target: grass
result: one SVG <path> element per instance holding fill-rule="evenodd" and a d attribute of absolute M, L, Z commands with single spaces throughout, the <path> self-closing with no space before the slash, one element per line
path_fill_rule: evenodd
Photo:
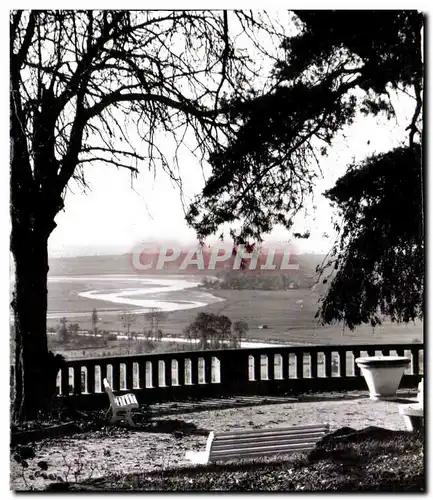
<path fill-rule="evenodd" d="M 314 316 L 318 305 L 318 294 L 306 289 L 296 289 L 285 291 L 235 290 L 209 290 L 212 294 L 226 300 L 203 307 L 169 312 L 159 326 L 165 335 L 179 336 L 185 327 L 191 323 L 200 311 L 227 315 L 233 322 L 240 320 L 246 321 L 249 326 L 247 338 L 265 341 L 324 344 L 379 343 L 399 343 L 412 342 L 414 338 L 423 340 L 422 323 L 404 325 L 388 324 L 373 329 L 369 326 L 360 326 L 353 332 L 343 329 L 341 325 L 319 326 Z M 79 312 L 84 310 L 91 311 L 95 306 L 102 320 L 97 328 L 113 331 L 124 331 L 125 329 L 119 318 L 119 314 L 105 315 L 102 308 L 116 309 L 120 305 L 83 298 L 76 294 L 85 287 L 85 283 L 76 284 L 66 283 L 49 283 L 49 311 L 64 310 L 81 315 L 71 318 L 71 322 L 78 323 L 82 329 L 91 328 L 91 313 Z M 138 315 L 132 330 L 141 331 L 149 326 L 149 322 L 144 315 Z M 56 327 L 58 320 L 48 319 L 47 323 L 48 327 Z M 267 325 L 268 329 L 260 329 L 258 325 Z M 303 301 L 302 306 L 298 303 L 299 299 Z"/>
<path fill-rule="evenodd" d="M 204 307 L 170 312 L 159 326 L 165 335 L 179 335 L 186 326 L 190 324 L 200 311 L 227 315 L 232 321 L 243 320 L 249 324 L 248 338 L 283 342 L 325 344 L 372 343 L 399 343 L 412 342 L 413 338 L 423 341 L 423 323 L 403 325 L 388 324 L 373 329 L 369 326 L 362 326 L 351 332 L 339 325 L 323 327 L 319 326 L 314 316 L 318 306 L 319 290 L 314 291 L 307 288 L 282 291 L 248 290 L 209 290 L 210 293 L 225 300 Z M 124 327 L 117 313 L 104 315 L 104 311 L 115 311 L 122 307 L 127 309 L 136 307 L 80 297 L 78 293 L 86 289 L 100 288 L 109 289 L 120 287 L 122 282 L 95 282 L 91 276 L 101 274 L 130 274 L 132 270 L 130 261 L 127 255 L 50 259 L 50 275 L 90 276 L 88 280 L 76 282 L 48 282 L 48 303 L 50 312 L 67 311 L 74 314 L 69 320 L 79 323 L 81 328 L 86 329 L 91 328 L 91 310 L 96 308 L 102 320 L 98 327 L 105 330 L 124 331 Z M 321 262 L 321 257 L 316 255 L 299 255 L 298 258 L 304 274 L 310 276 L 314 274 L 316 265 Z M 149 322 L 144 315 L 139 315 L 132 328 L 138 331 L 149 328 Z M 57 319 L 48 319 L 48 327 L 55 327 L 58 323 Z M 178 299 L 184 299 L 186 294 L 182 291 L 178 293 Z M 155 273 L 155 277 L 167 276 L 171 273 Z M 259 329 L 259 325 L 267 325 L 268 329 Z M 125 283 L 125 286 L 136 286 L 136 284 Z"/>
<path fill-rule="evenodd" d="M 73 484 L 54 484 L 47 488 L 53 491 L 229 491 L 300 491 L 307 492 L 326 491 L 353 492 L 357 491 L 372 492 L 391 492 L 395 491 L 416 492 L 425 491 L 423 440 L 423 435 L 370 427 L 359 432 L 345 427 L 323 440 L 316 448 L 307 455 L 293 455 L 287 460 L 264 459 L 254 461 L 186 467 L 134 474 L 117 474 Z"/>

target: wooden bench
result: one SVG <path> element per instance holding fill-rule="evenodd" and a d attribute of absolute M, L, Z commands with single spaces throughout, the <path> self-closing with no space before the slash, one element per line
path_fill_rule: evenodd
<path fill-rule="evenodd" d="M 423 387 L 423 380 L 418 384 L 418 389 L 417 402 L 413 404 L 399 406 L 399 413 L 402 415 L 408 431 L 413 431 L 422 429 L 424 425 L 424 417 L 423 404 L 424 400 Z"/>
<path fill-rule="evenodd" d="M 281 455 L 309 451 L 315 448 L 316 442 L 329 432 L 329 424 L 319 424 L 266 429 L 255 429 L 244 431 L 233 431 L 217 433 L 211 432 L 208 438 L 205 451 L 200 452 L 188 451 L 185 458 L 196 464 L 206 464 L 212 462 L 251 458 L 259 458 L 264 456 Z"/>
<path fill-rule="evenodd" d="M 117 422 L 124 421 L 130 426 L 134 427 L 135 425 L 132 419 L 131 410 L 134 409 L 138 409 L 139 405 L 136 398 L 134 394 L 130 393 L 120 396 L 114 396 L 113 392 L 111 388 L 107 379 L 104 379 L 103 382 L 105 390 L 108 395 L 110 403 L 110 407 L 107 411 L 106 416 L 111 411 L 112 415 L 110 421 L 111 424 L 115 424 Z"/>

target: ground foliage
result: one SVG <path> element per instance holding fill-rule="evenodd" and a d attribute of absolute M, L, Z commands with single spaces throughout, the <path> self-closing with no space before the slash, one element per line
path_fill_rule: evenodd
<path fill-rule="evenodd" d="M 52 491 L 231 491 L 347 491 L 367 491 L 390 492 L 395 491 L 416 492 L 425 491 L 423 441 L 423 435 L 372 427 L 359 431 L 349 428 L 340 429 L 317 445 L 316 449 L 306 455 L 295 455 L 286 460 L 265 459 L 253 461 L 190 467 L 157 471 L 150 473 L 107 477 L 93 480 L 78 484 L 53 484 L 48 489 Z"/>

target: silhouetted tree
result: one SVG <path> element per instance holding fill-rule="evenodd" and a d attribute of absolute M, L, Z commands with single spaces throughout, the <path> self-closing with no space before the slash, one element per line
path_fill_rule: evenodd
<path fill-rule="evenodd" d="M 278 33 L 259 13 L 253 17 L 248 13 L 220 11 L 67 11 L 18 11 L 10 12 L 10 49 L 11 245 L 16 275 L 12 303 L 15 325 L 15 393 L 13 418 L 22 420 L 36 416 L 42 390 L 41 373 L 48 356 L 46 324 L 48 256 L 47 251 L 48 238 L 56 226 L 55 217 L 64 207 L 64 196 L 71 179 L 85 186 L 84 165 L 97 161 L 123 169 L 134 175 L 142 163 L 165 172 L 181 186 L 177 165 L 177 152 L 186 136 L 198 145 L 196 154 L 200 162 L 220 143 L 228 140 L 237 130 L 236 119 L 229 116 L 226 101 L 230 95 L 246 96 L 253 88 L 257 64 L 237 46 L 237 32 L 231 29 L 231 22 L 252 36 L 264 30 L 278 42 Z"/>
<path fill-rule="evenodd" d="M 278 223 L 291 229 L 294 215 L 304 206 L 316 178 L 320 173 L 320 158 L 327 154 L 337 134 L 361 115 L 382 115 L 389 119 L 395 116 L 390 95 L 401 91 L 413 97 L 413 114 L 407 124 L 407 144 L 381 155 L 375 155 L 359 165 L 350 165 L 348 171 L 326 195 L 339 208 L 340 220 L 336 226 L 340 231 L 335 246 L 319 270 L 331 284 L 318 312 L 322 324 L 343 320 L 351 329 L 362 323 L 377 324 L 383 314 L 396 321 L 409 321 L 422 316 L 424 296 L 424 207 L 422 161 L 423 51 L 422 43 L 423 15 L 416 11 L 365 11 L 296 11 L 299 32 L 284 41 L 285 55 L 274 66 L 275 85 L 269 92 L 247 101 L 234 97 L 231 101 L 231 117 L 242 122 L 239 132 L 210 156 L 212 171 L 203 191 L 190 207 L 187 219 L 201 239 L 214 233 L 221 225 L 241 221 L 240 230 L 230 230 L 235 242 L 258 241 Z"/>

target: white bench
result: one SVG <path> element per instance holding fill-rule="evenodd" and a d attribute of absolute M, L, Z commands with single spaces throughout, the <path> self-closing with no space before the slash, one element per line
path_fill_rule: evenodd
<path fill-rule="evenodd" d="M 424 417 L 423 404 L 424 400 L 423 387 L 423 380 L 418 384 L 418 389 L 417 402 L 413 404 L 399 406 L 399 412 L 403 417 L 407 430 L 410 431 L 419 430 L 423 428 L 424 422 Z"/>
<path fill-rule="evenodd" d="M 205 451 L 200 452 L 188 451 L 185 458 L 196 464 L 205 464 L 213 462 L 277 455 L 282 455 L 313 450 L 318 440 L 326 435 L 329 431 L 329 424 L 320 424 L 267 429 L 255 429 L 244 431 L 225 432 L 217 433 L 211 432 L 208 438 Z"/>
<path fill-rule="evenodd" d="M 104 379 L 103 382 L 105 390 L 108 395 L 110 403 L 110 407 L 107 411 L 107 416 L 111 409 L 112 415 L 110 421 L 111 424 L 114 424 L 123 420 L 130 426 L 134 427 L 135 425 L 132 419 L 131 410 L 133 409 L 137 409 L 140 407 L 134 394 L 130 393 L 120 396 L 114 396 L 113 392 L 111 388 L 107 379 Z"/>

